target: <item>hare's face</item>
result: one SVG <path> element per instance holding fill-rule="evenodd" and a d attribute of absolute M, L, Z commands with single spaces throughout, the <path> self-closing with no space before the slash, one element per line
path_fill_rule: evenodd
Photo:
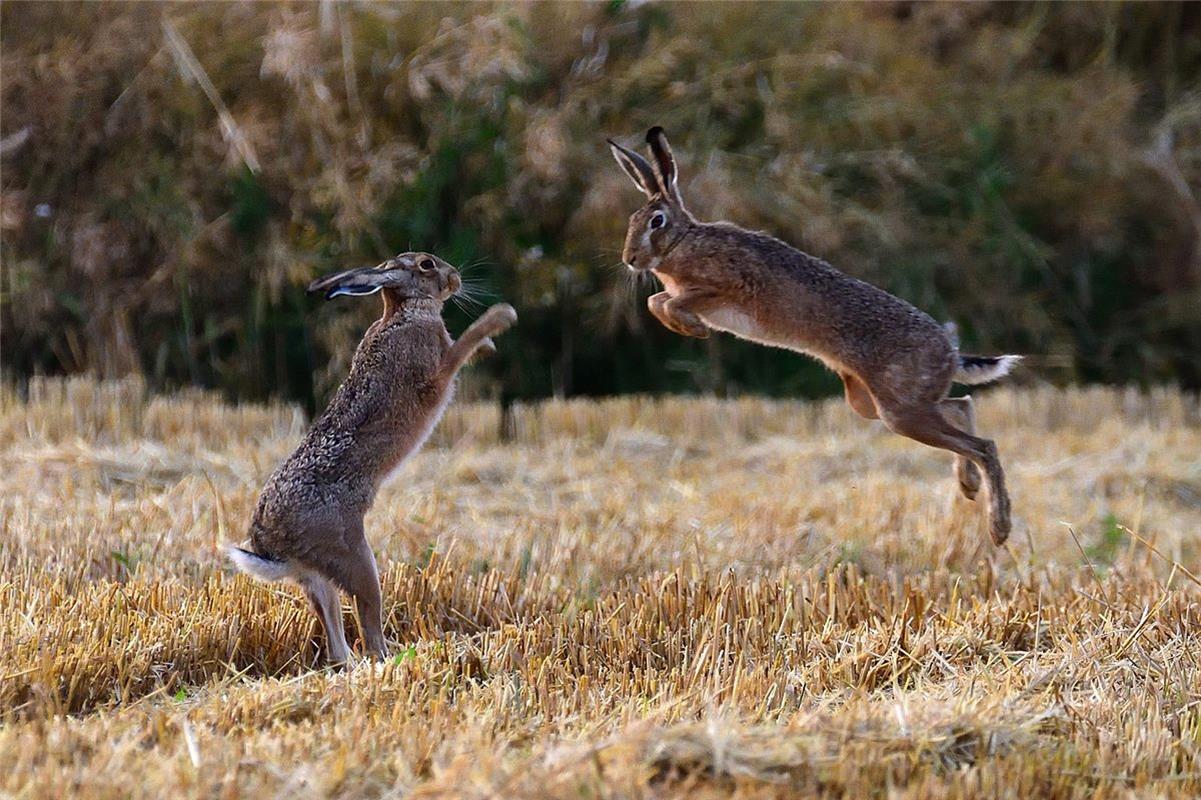
<path fill-rule="evenodd" d="M 622 258 L 627 267 L 632 271 L 638 272 L 656 269 L 677 239 L 687 227 L 688 220 L 685 214 L 666 199 L 656 198 L 635 212 L 630 218 Z"/>
<path fill-rule="evenodd" d="M 616 161 L 638 189 L 647 197 L 647 203 L 630 217 L 622 259 L 630 270 L 638 272 L 657 269 L 671 250 L 694 223 L 686 209 L 678 187 L 675 161 L 661 127 L 656 126 L 647 132 L 647 138 L 656 166 L 652 167 L 646 159 L 612 140 L 608 140 Z"/>
<path fill-rule="evenodd" d="M 349 270 L 314 281 L 308 288 L 309 292 L 324 291 L 327 300 L 342 295 L 363 296 L 385 291 L 397 300 L 426 298 L 444 301 L 457 292 L 461 285 L 459 273 L 453 266 L 434 255 L 420 252 L 401 253 L 376 266 Z"/>

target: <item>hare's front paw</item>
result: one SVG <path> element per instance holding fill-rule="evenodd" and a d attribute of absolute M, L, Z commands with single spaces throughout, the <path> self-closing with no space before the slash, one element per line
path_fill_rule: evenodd
<path fill-rule="evenodd" d="M 698 338 L 709 338 L 710 330 L 701 319 L 695 313 L 671 309 L 669 306 L 663 309 L 663 313 L 660 319 L 667 328 L 678 334 Z"/>
<path fill-rule="evenodd" d="M 664 307 L 666 303 L 672 297 L 669 292 L 663 291 L 647 297 L 647 308 L 654 316 L 662 321 L 665 315 Z"/>
<path fill-rule="evenodd" d="M 476 357 L 487 357 L 495 355 L 498 352 L 495 344 L 491 337 L 485 337 L 477 347 L 475 353 Z"/>
<path fill-rule="evenodd" d="M 676 327 L 676 331 L 681 334 L 697 338 L 708 338 L 711 332 L 709 328 L 696 316 L 692 314 L 684 315 L 677 314 L 672 317 L 672 321 Z"/>
<path fill-rule="evenodd" d="M 505 302 L 491 306 L 485 313 L 484 318 L 491 331 L 490 335 L 499 335 L 517 322 L 517 314 L 513 307 Z"/>
<path fill-rule="evenodd" d="M 673 299 L 672 295 L 665 291 L 651 296 L 647 299 L 648 310 L 668 329 L 678 334 L 698 338 L 707 338 L 710 334 L 710 330 L 696 314 L 680 309 L 673 309 L 670 304 Z"/>

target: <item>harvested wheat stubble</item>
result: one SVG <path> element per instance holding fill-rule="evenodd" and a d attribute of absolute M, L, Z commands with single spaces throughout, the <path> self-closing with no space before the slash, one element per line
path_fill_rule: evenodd
<path fill-rule="evenodd" d="M 855 797 L 1078 797 L 1189 796 L 1201 791 L 1201 595 L 1196 581 L 1201 515 L 1201 413 L 1196 400 L 1169 390 L 996 391 L 979 396 L 980 429 L 996 437 L 1009 473 L 1019 525 L 1007 551 L 986 544 L 981 508 L 958 498 L 948 458 L 859 421 L 842 404 L 647 398 L 559 402 L 517 408 L 515 442 L 500 444 L 494 408 L 454 407 L 431 443 L 382 494 L 366 525 L 381 562 L 393 662 L 341 672 L 316 671 L 318 628 L 294 590 L 249 582 L 222 563 L 217 545 L 241 538 L 260 483 L 303 433 L 304 419 L 290 407 L 231 407 L 200 393 L 148 399 L 141 384 L 71 380 L 0 390 L 0 795 L 56 796 L 785 797 L 799 793 Z"/>

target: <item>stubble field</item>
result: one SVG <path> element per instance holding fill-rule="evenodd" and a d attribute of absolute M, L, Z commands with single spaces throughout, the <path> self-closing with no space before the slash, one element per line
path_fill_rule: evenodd
<path fill-rule="evenodd" d="M 1201 791 L 1201 428 L 1198 401 L 1169 390 L 1000 390 L 977 394 L 980 429 L 998 441 L 1014 500 L 1016 530 L 1007 549 L 988 544 L 981 507 L 958 498 L 949 458 L 858 419 L 843 404 L 681 399 L 551 403 L 517 409 L 515 439 L 501 444 L 493 407 L 456 405 L 427 447 L 381 495 L 366 524 L 381 565 L 393 661 L 332 672 L 318 668 L 319 627 L 293 588 L 254 584 L 222 562 L 219 545 L 242 539 L 260 484 L 303 434 L 305 419 L 290 407 L 232 407 L 200 393 L 148 399 L 137 382 L 34 381 L 25 398 L 11 386 L 0 390 L 0 794 L 16 797 L 789 797 L 1070 797 L 1191 796 Z"/>

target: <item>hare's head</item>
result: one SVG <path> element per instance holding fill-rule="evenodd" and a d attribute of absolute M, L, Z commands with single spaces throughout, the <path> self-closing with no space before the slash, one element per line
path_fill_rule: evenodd
<path fill-rule="evenodd" d="M 376 266 L 349 270 L 315 280 L 307 287 L 310 293 L 323 291 L 327 300 L 343 295 L 358 296 L 370 295 L 383 291 L 387 300 L 397 303 L 411 299 L 432 299 L 444 301 L 457 292 L 462 284 L 457 270 L 451 265 L 434 255 L 420 252 L 406 252 L 398 255 Z"/>
<path fill-rule="evenodd" d="M 688 230 L 696 224 L 686 209 L 678 188 L 676 165 L 669 145 L 661 127 L 656 126 L 649 130 L 646 137 L 653 160 L 654 166 L 637 153 L 609 140 L 614 157 L 636 186 L 647 197 L 647 202 L 630 217 L 623 253 L 623 262 L 633 271 L 654 270 Z"/>

